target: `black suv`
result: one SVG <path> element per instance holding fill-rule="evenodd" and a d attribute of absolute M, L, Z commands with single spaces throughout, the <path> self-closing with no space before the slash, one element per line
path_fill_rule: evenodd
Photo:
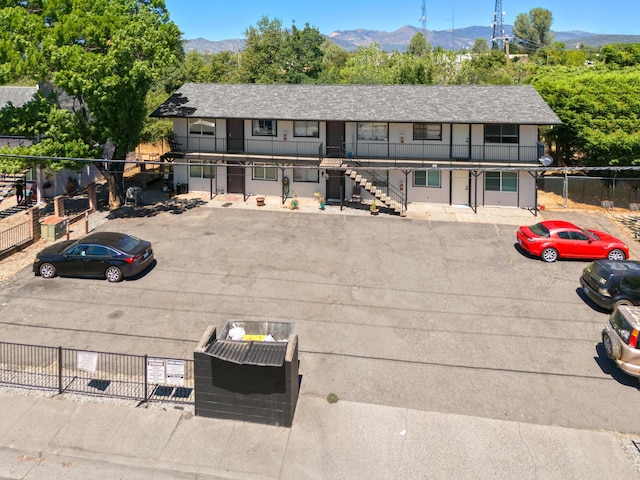
<path fill-rule="evenodd" d="M 580 280 L 583 293 L 598 306 L 611 311 L 622 305 L 640 305 L 640 261 L 620 261 L 598 260 L 591 263 L 584 269 Z"/>

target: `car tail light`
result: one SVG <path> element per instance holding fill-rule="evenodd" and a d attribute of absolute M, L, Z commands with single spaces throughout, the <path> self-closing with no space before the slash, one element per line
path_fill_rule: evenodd
<path fill-rule="evenodd" d="M 637 343 L 639 333 L 637 329 L 634 329 L 629 339 L 628 345 L 633 348 L 635 348 Z"/>
<path fill-rule="evenodd" d="M 127 257 L 126 259 L 125 257 L 125 262 L 129 264 L 133 264 L 135 261 L 137 257 Z"/>

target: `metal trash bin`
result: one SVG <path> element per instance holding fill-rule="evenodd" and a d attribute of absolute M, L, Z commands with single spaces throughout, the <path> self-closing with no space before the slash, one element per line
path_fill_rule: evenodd
<path fill-rule="evenodd" d="M 142 187 L 136 187 L 132 186 L 127 188 L 126 193 L 125 204 L 133 203 L 136 208 L 142 196 Z"/>
<path fill-rule="evenodd" d="M 203 336 L 194 353 L 195 415 L 291 427 L 294 416 L 299 389 L 298 366 L 298 336 L 292 333 L 294 324 L 285 322 L 228 320 L 217 338 L 215 327 L 210 327 Z"/>

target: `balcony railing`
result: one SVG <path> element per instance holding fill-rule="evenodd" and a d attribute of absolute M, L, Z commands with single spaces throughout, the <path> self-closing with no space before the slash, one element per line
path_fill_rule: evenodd
<path fill-rule="evenodd" d="M 452 145 L 446 144 L 425 144 L 374 142 L 359 142 L 355 144 L 345 144 L 343 148 L 327 147 L 321 142 L 253 139 L 237 140 L 227 144 L 227 138 L 187 137 L 175 137 L 171 147 L 174 151 L 230 154 L 259 155 L 278 157 L 312 158 L 337 157 L 354 158 L 367 161 L 387 160 L 395 163 L 410 162 L 448 162 L 455 161 L 521 163 L 535 163 L 544 153 L 544 144 L 540 143 L 533 146 L 523 146 L 516 144 Z"/>

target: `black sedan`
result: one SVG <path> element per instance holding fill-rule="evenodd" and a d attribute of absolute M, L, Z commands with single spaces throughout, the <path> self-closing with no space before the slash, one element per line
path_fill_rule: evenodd
<path fill-rule="evenodd" d="M 110 282 L 118 282 L 124 278 L 134 276 L 148 267 L 152 262 L 154 257 L 151 243 L 127 234 L 112 232 L 97 232 L 78 240 L 70 240 L 57 243 L 44 249 L 37 254 L 33 266 L 34 273 L 45 278 L 51 278 L 57 275 L 64 276 L 75 276 L 98 277 L 106 278 Z"/>

